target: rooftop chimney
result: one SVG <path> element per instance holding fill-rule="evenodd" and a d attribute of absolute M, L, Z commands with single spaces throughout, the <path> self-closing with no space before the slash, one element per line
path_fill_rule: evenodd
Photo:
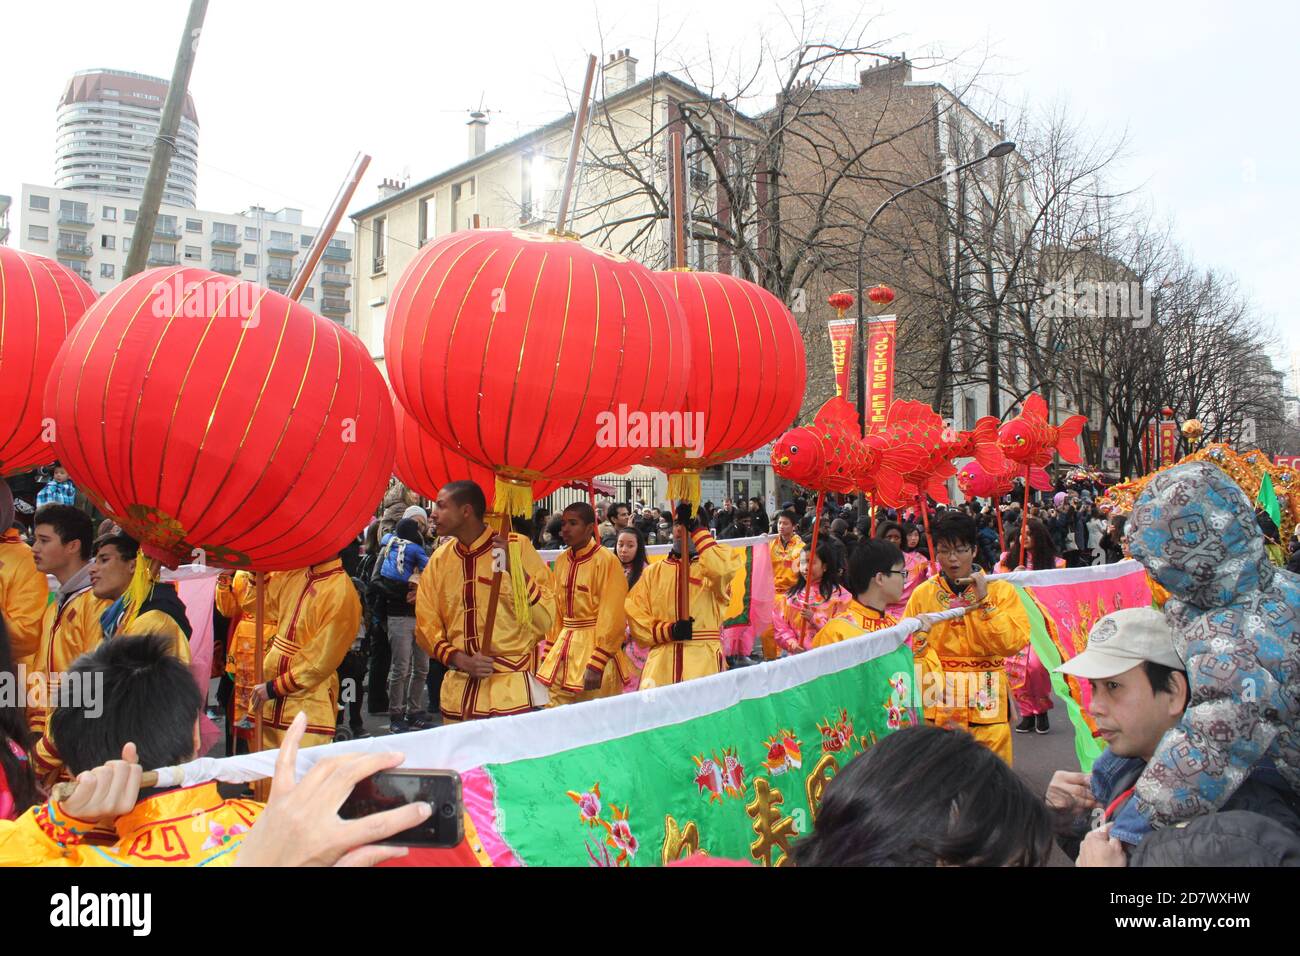
<path fill-rule="evenodd" d="M 630 49 L 622 49 L 610 55 L 603 68 L 605 98 L 609 98 L 635 85 L 636 81 L 636 65 L 638 61 L 630 56 Z"/>
<path fill-rule="evenodd" d="M 472 111 L 468 122 L 469 134 L 468 140 L 469 148 L 469 158 L 474 158 L 483 154 L 486 150 L 486 130 L 488 122 L 488 117 L 486 113 L 478 111 Z"/>
<path fill-rule="evenodd" d="M 912 81 L 912 65 L 904 53 L 897 57 L 892 57 L 883 62 L 875 64 L 867 69 L 860 72 L 860 82 L 863 87 L 874 85 L 901 85 Z"/>
<path fill-rule="evenodd" d="M 398 180 L 385 178 L 379 186 L 379 196 L 380 200 L 386 199 L 405 189 L 407 184 Z"/>

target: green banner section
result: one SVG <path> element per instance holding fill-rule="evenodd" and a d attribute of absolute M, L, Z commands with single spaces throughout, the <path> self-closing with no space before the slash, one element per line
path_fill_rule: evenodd
<path fill-rule="evenodd" d="M 559 866 L 656 866 L 698 850 L 713 856 L 781 866 L 794 837 L 811 831 L 821 790 L 839 768 L 887 733 L 920 720 L 918 714 L 893 702 L 904 700 L 914 670 L 911 651 L 905 644 L 886 655 L 760 698 L 744 700 L 715 713 L 541 758 L 487 765 L 496 794 L 496 829 L 524 864 Z"/>
<path fill-rule="evenodd" d="M 1093 736 L 1078 703 L 1071 694 L 1065 678 L 1054 671 L 1062 662 L 1061 654 L 1051 639 L 1041 609 L 1023 587 L 1016 585 L 1016 591 L 1029 618 L 1031 626 L 1030 641 L 1032 648 L 1050 675 L 1054 692 L 1064 704 L 1073 729 L 1076 754 L 1082 771 L 1090 772 L 1093 763 L 1105 747 Z"/>

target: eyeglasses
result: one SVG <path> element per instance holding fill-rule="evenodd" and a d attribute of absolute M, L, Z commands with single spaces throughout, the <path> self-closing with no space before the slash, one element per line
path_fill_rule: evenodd
<path fill-rule="evenodd" d="M 942 548 L 937 548 L 935 553 L 937 557 L 941 558 L 952 557 L 958 557 L 974 553 L 974 549 L 968 546 L 962 546 L 962 547 L 950 549 Z"/>
<path fill-rule="evenodd" d="M 895 575 L 906 576 L 906 568 L 901 569 L 891 569 L 880 573 L 890 575 Z"/>

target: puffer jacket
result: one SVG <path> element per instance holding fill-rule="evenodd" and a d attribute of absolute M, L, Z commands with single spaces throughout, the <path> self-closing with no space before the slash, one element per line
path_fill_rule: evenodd
<path fill-rule="evenodd" d="M 1247 811 L 1229 810 L 1196 818 L 1184 827 L 1173 827 L 1157 831 L 1141 842 L 1130 857 L 1129 865 L 1136 867 L 1174 866 L 1183 867 L 1235 867 L 1239 866 L 1286 867 L 1300 866 L 1300 835 L 1267 816 Z"/>
<path fill-rule="evenodd" d="M 1186 663 L 1191 700 L 1181 722 L 1166 734 L 1135 788 L 1141 813 L 1155 828 L 1175 825 L 1222 807 L 1262 758 L 1268 756 L 1292 790 L 1300 793 L 1300 579 L 1269 562 L 1252 506 L 1240 488 L 1220 469 L 1206 462 L 1179 465 L 1155 476 L 1135 503 L 1127 528 L 1128 550 L 1170 595 L 1164 607 L 1177 651 Z"/>

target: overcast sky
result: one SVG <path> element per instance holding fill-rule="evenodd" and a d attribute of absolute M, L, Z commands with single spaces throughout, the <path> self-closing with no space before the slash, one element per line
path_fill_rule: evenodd
<path fill-rule="evenodd" d="M 1232 272 L 1284 335 L 1287 353 L 1300 350 L 1300 311 L 1295 302 L 1300 192 L 1295 170 L 1300 144 L 1293 89 L 1300 7 L 1289 3 L 1096 0 L 1086 5 L 1045 3 L 1041 0 L 794 3 L 787 0 L 662 0 L 658 3 L 486 0 L 465 4 L 365 0 L 211 0 L 191 86 L 200 120 L 199 207 L 233 212 L 253 204 L 302 207 L 309 222 L 321 218 L 358 149 L 374 157 L 353 209 L 373 201 L 381 177 L 424 178 L 466 157 L 466 112 L 481 102 L 490 110 L 489 148 L 567 111 L 564 87 L 579 84 L 586 52 L 630 47 L 644 77 L 656 45 L 666 58 L 700 67 L 711 60 L 736 68 L 757 59 L 763 36 L 779 48 L 789 33 L 783 20 L 808 15 L 834 29 L 871 14 L 868 34 L 891 52 L 957 58 L 960 76 L 982 66 L 983 84 L 1013 104 L 1066 101 L 1095 134 L 1128 135 L 1128 152 L 1116 178 L 1119 185 L 1141 188 L 1200 264 Z M 7 93 L 0 153 L 0 192 L 18 197 L 21 183 L 52 184 L 56 102 L 73 71 L 103 66 L 169 77 L 188 3 L 183 0 L 64 0 L 56 4 L 6 4 L 0 71 Z M 917 78 L 952 79 L 941 71 Z"/>

